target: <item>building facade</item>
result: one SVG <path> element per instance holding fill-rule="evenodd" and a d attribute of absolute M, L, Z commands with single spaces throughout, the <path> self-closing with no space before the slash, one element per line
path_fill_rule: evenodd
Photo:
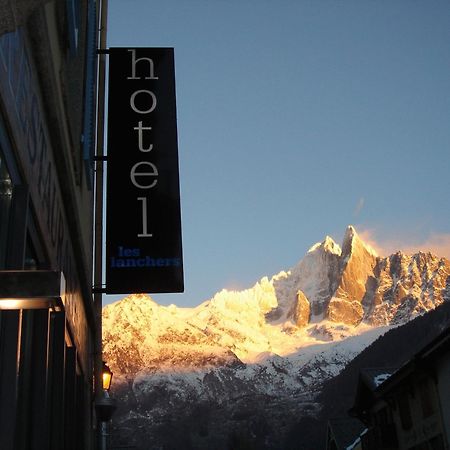
<path fill-rule="evenodd" d="M 359 436 L 362 450 L 448 450 L 450 446 L 450 331 L 448 327 L 434 340 L 419 352 L 406 364 L 396 371 L 383 371 L 376 373 L 375 369 L 362 371 L 361 370 L 355 404 L 350 413 L 360 418 L 368 428 Z"/>
<path fill-rule="evenodd" d="M 30 273 L 56 273 L 64 283 L 59 306 L 40 306 L 32 302 L 27 306 L 0 308 L 0 448 L 4 450 L 15 449 L 94 449 L 95 419 L 93 409 L 95 340 L 98 327 L 92 296 L 94 152 L 95 116 L 95 85 L 98 0 L 29 0 L 25 1 L 5 0 L 0 3 L 0 268 L 2 283 L 7 284 L 11 273 L 18 271 L 32 290 L 37 278 L 27 277 Z"/>

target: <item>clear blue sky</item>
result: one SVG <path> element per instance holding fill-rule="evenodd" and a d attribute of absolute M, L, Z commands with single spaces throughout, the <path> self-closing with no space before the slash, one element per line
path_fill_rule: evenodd
<path fill-rule="evenodd" d="M 185 293 L 153 296 L 159 303 L 193 307 L 223 288 L 248 288 L 264 275 L 270 276 L 297 263 L 312 244 L 331 234 L 339 243 L 347 225 L 351 223 L 382 245 L 403 247 L 423 243 L 437 235 L 446 243 L 450 232 L 450 1 L 438 0 L 109 0 L 108 46 L 175 47 L 175 52 L 185 283 Z M 107 295 L 106 302 L 121 298 Z"/>

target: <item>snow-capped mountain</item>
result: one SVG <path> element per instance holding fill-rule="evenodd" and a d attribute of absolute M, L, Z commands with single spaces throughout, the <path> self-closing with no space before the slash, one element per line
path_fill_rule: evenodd
<path fill-rule="evenodd" d="M 270 278 L 264 277 L 251 288 L 239 292 L 222 290 L 211 299 L 194 308 L 163 307 L 157 304 L 146 295 L 133 295 L 103 309 L 104 357 L 115 373 L 117 392 L 125 407 L 120 410 L 115 422 L 129 425 L 137 421 L 146 429 L 152 430 L 162 424 L 167 414 L 183 415 L 192 410 L 192 405 L 205 404 L 226 410 L 230 418 L 241 409 L 249 408 L 249 401 L 263 410 L 270 409 L 270 417 L 279 417 L 272 408 L 280 402 L 293 414 L 313 414 L 319 407 L 315 402 L 315 396 L 324 381 L 338 374 L 348 362 L 390 327 L 400 325 L 450 299 L 450 261 L 427 253 L 405 255 L 399 252 L 386 258 L 379 257 L 358 235 L 353 227 L 348 226 L 341 249 L 328 235 L 323 242 L 313 245 L 301 261 L 289 271 L 283 271 Z M 220 448 L 229 430 L 225 422 L 218 419 L 214 447 L 210 437 L 205 440 L 207 448 Z M 277 433 L 281 432 L 284 419 L 276 420 Z M 265 448 L 272 448 L 268 441 Z M 202 448 L 198 442 L 194 448 Z"/>

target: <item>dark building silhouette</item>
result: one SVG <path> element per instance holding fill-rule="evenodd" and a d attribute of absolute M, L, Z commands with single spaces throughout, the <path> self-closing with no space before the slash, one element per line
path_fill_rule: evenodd
<path fill-rule="evenodd" d="M 379 371 L 378 375 L 373 373 L 368 376 L 368 371 L 361 371 L 354 405 L 350 412 L 365 422 L 367 429 L 361 436 L 361 448 L 365 450 L 424 449 L 443 450 L 449 448 L 450 414 L 450 328 L 447 328 L 405 364 L 396 371 Z"/>
<path fill-rule="evenodd" d="M 94 347 L 97 325 L 92 296 L 93 160 L 95 113 L 96 44 L 98 0 L 71 0 L 57 1 L 35 0 L 2 0 L 0 4 L 0 293 L 0 450 L 33 449 L 39 450 L 92 449 L 95 445 L 95 419 L 93 411 L 94 373 Z"/>

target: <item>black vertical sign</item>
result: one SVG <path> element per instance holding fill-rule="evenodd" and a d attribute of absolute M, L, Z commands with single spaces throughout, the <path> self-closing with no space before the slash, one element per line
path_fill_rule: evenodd
<path fill-rule="evenodd" d="M 143 293 L 183 292 L 183 272 L 177 138 L 174 63 L 174 53 L 172 48 L 111 48 L 109 54 L 108 150 L 107 175 L 106 272 L 106 293 Z"/>

